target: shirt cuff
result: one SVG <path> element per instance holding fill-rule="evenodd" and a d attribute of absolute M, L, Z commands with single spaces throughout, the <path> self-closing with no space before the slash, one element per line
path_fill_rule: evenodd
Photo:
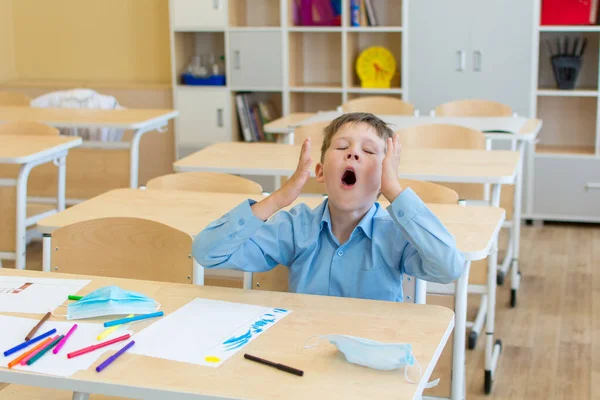
<path fill-rule="evenodd" d="M 387 210 L 391 216 L 398 224 L 403 225 L 409 222 L 426 207 L 425 203 L 421 200 L 411 188 L 407 186 L 387 208 Z"/>
<path fill-rule="evenodd" d="M 248 199 L 237 206 L 228 213 L 228 217 L 230 228 L 230 234 L 235 235 L 239 238 L 249 238 L 260 228 L 266 223 L 255 216 L 252 211 L 251 206 L 257 202 L 251 199 Z"/>

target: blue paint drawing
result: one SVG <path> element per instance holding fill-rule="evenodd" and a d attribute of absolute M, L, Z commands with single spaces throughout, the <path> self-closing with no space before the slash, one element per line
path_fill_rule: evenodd
<path fill-rule="evenodd" d="M 261 333 L 270 325 L 276 322 L 276 316 L 271 313 L 265 313 L 257 320 L 253 323 L 250 328 L 247 332 L 239 336 L 235 336 L 223 342 L 226 351 L 229 351 L 237 349 L 247 344 L 252 338 L 252 337 Z M 279 309 L 274 309 L 273 312 L 287 312 L 287 310 Z"/>
<path fill-rule="evenodd" d="M 288 312 L 288 310 L 279 308 L 274 308 L 273 311 L 279 313 L 284 313 Z"/>

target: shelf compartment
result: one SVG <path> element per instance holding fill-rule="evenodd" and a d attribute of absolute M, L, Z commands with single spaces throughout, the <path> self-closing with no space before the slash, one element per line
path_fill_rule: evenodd
<path fill-rule="evenodd" d="M 221 58 L 225 53 L 224 36 L 224 32 L 177 32 L 174 36 L 175 52 L 175 64 L 173 68 L 177 78 L 176 84 L 181 85 L 182 81 L 181 76 L 194 56 L 202 56 L 201 60 L 208 63 L 208 57 L 212 54 L 220 67 L 220 74 L 225 76 L 226 67 Z M 209 86 L 212 87 L 224 87 L 222 86 Z M 210 67 L 208 72 L 211 73 Z"/>
<path fill-rule="evenodd" d="M 290 113 L 299 112 L 309 112 L 330 111 L 335 109 L 342 104 L 342 97 L 341 93 L 314 93 L 296 92 L 290 94 Z"/>
<path fill-rule="evenodd" d="M 549 155 L 553 154 L 568 155 L 573 155 L 594 156 L 595 152 L 594 146 L 561 146 L 543 145 L 537 144 L 535 151 L 536 155 Z"/>
<path fill-rule="evenodd" d="M 377 27 L 402 27 L 402 4 L 403 0 L 365 0 L 358 2 L 362 5 L 368 1 L 370 2 L 374 10 Z M 372 28 L 375 26 L 369 26 L 366 11 L 361 8 L 360 14 L 364 13 L 364 17 L 359 17 L 359 21 L 361 22 L 361 28 Z M 347 27 L 358 28 L 356 27 L 352 27 L 351 18 L 351 1 L 347 1 L 348 8 L 347 17 Z"/>
<path fill-rule="evenodd" d="M 378 96 L 382 96 L 391 97 L 395 98 L 402 99 L 402 95 L 398 93 L 392 93 L 386 92 L 388 93 L 376 92 L 349 92 L 348 95 L 348 100 L 350 100 L 363 97 Z"/>
<path fill-rule="evenodd" d="M 247 141 L 241 128 L 241 124 L 238 103 L 236 96 L 243 94 L 248 95 L 249 100 L 249 104 L 252 110 L 252 117 L 259 118 L 255 122 L 262 124 L 258 129 L 267 141 L 273 141 L 275 137 L 271 134 L 265 134 L 262 127 L 263 123 L 261 116 L 266 116 L 260 112 L 261 108 L 257 107 L 260 102 L 267 106 L 271 120 L 281 117 L 282 113 L 282 92 L 275 91 L 270 92 L 233 91 L 231 94 L 231 122 L 232 136 L 234 140 L 243 141 Z M 251 137 L 254 138 L 256 131 L 250 130 Z M 254 113 L 258 113 L 255 117 Z M 245 106 L 243 109 L 246 110 Z"/>
<path fill-rule="evenodd" d="M 539 142 L 537 146 L 543 153 L 545 149 L 559 152 L 560 149 L 586 149 L 594 151 L 596 138 L 597 110 L 598 101 L 597 97 L 538 97 L 537 115 L 543 122 L 543 126 L 538 136 Z"/>
<path fill-rule="evenodd" d="M 347 57 L 346 61 L 347 69 L 347 87 L 355 89 L 374 90 L 370 88 L 362 88 L 360 80 L 356 72 L 355 63 L 361 52 L 367 48 L 373 46 L 381 46 L 386 48 L 391 51 L 396 61 L 396 72 L 394 77 L 391 82 L 391 89 L 399 90 L 401 86 L 400 71 L 402 61 L 401 57 L 402 53 L 402 33 L 398 32 L 353 32 L 348 33 L 347 48 Z"/>
<path fill-rule="evenodd" d="M 341 15 L 335 15 L 336 13 L 335 7 L 331 6 L 330 10 L 333 18 L 326 23 L 322 24 L 318 23 L 319 16 L 319 12 L 318 8 L 313 6 L 312 15 L 312 19 L 316 21 L 316 25 L 302 24 L 302 17 L 301 6 L 302 0 L 288 0 L 288 26 L 291 27 L 316 28 L 341 27 Z M 339 7 L 345 1 L 343 0 L 339 0 Z M 342 11 L 340 8 L 338 11 Z"/>
<path fill-rule="evenodd" d="M 229 0 L 229 25 L 232 27 L 277 27 L 281 26 L 280 21 L 280 0 Z"/>
<path fill-rule="evenodd" d="M 565 32 L 561 32 L 551 31 L 540 34 L 539 53 L 539 71 L 538 88 L 558 90 L 558 87 L 554 77 L 552 63 L 550 59 L 551 55 L 546 42 L 547 40 L 551 43 L 554 55 L 558 50 L 557 38 L 568 38 L 569 53 L 572 50 L 575 38 L 587 38 L 588 42 L 584 53 L 582 57 L 582 63 L 577 80 L 575 89 L 588 90 L 590 89 L 597 90 L 598 86 L 598 68 L 599 58 L 598 54 L 599 40 L 599 35 L 595 33 L 584 32 L 580 33 L 571 31 Z"/>
<path fill-rule="evenodd" d="M 323 32 L 293 32 L 289 34 L 289 85 L 292 87 L 317 87 L 321 86 L 332 87 L 342 87 L 341 78 L 341 33 Z"/>

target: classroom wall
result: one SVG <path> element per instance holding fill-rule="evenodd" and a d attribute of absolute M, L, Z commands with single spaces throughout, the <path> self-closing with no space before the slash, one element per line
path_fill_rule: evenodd
<path fill-rule="evenodd" d="M 0 0 L 0 81 L 5 80 L 15 79 L 17 74 L 16 73 L 15 58 L 14 37 L 13 14 L 13 0 Z"/>
<path fill-rule="evenodd" d="M 13 12 L 15 64 L 19 80 L 109 82 L 123 82 L 141 84 L 153 83 L 170 84 L 168 0 L 14 0 L 0 0 L 8 5 L 12 1 Z"/>

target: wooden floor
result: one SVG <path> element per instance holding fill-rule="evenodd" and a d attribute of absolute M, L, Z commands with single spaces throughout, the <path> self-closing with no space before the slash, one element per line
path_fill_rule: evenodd
<path fill-rule="evenodd" d="M 479 340 L 476 350 L 467 350 L 467 398 L 479 400 L 536 399 L 572 399 L 577 400 L 600 399 L 600 225 L 547 224 L 542 227 L 523 226 L 521 252 L 522 281 L 516 308 L 510 309 L 510 280 L 498 288 L 496 329 L 497 337 L 503 341 L 503 352 L 500 358 L 492 394 L 488 396 L 483 394 L 484 362 L 484 340 Z M 70 399 L 69 393 L 56 391 L 41 391 L 37 389 L 25 389 L 12 385 L 0 392 L 0 399 Z M 28 268 L 41 270 L 41 244 L 35 243 L 28 247 Z M 476 298 L 469 298 L 471 319 L 478 302 Z M 91 396 L 93 400 L 108 399 L 104 396 Z"/>

